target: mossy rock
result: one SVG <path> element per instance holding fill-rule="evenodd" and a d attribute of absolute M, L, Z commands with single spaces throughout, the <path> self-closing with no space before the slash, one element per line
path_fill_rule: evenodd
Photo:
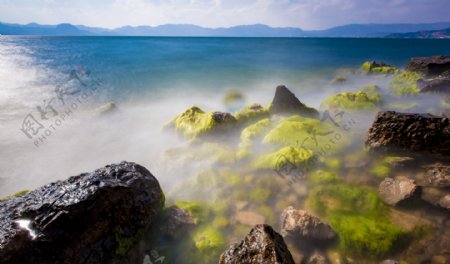
<path fill-rule="evenodd" d="M 349 110 L 368 110 L 377 108 L 381 102 L 381 95 L 376 92 L 365 92 L 360 91 L 356 92 L 343 92 L 329 97 L 322 102 L 321 106 L 325 108 L 339 108 Z"/>
<path fill-rule="evenodd" d="M 332 85 L 341 85 L 347 83 L 347 79 L 344 77 L 340 76 L 336 76 L 331 82 Z"/>
<path fill-rule="evenodd" d="M 372 94 L 370 93 L 374 94 L 379 93 L 381 92 L 381 88 L 378 86 L 374 84 L 371 84 L 364 86 L 361 91 L 367 93 Z"/>
<path fill-rule="evenodd" d="M 193 238 L 195 245 L 195 246 L 199 251 L 204 252 L 208 252 L 220 250 L 225 246 L 226 246 L 226 243 L 224 235 L 217 229 L 212 227 L 207 226 L 205 227 L 200 228 L 193 234 Z"/>
<path fill-rule="evenodd" d="M 245 101 L 245 96 L 242 92 L 236 91 L 229 91 L 224 94 L 223 101 L 226 104 L 232 104 L 236 102 L 237 101 L 242 102 L 240 101 Z"/>
<path fill-rule="evenodd" d="M 387 166 L 383 164 L 376 164 L 369 169 L 369 173 L 370 173 L 375 176 L 381 179 L 383 179 L 389 176 L 391 172 L 391 169 Z"/>
<path fill-rule="evenodd" d="M 253 142 L 257 137 L 262 136 L 263 133 L 267 131 L 272 123 L 270 119 L 269 118 L 265 118 L 265 119 L 259 121 L 253 124 L 248 126 L 244 129 L 242 131 L 240 137 L 240 142 L 237 154 L 237 158 L 240 159 L 250 156 L 252 151 L 253 143 Z"/>
<path fill-rule="evenodd" d="M 243 109 L 236 113 L 235 112 L 235 116 L 238 122 L 242 122 L 257 121 L 261 119 L 269 117 L 269 112 L 263 107 L 259 104 L 255 103 L 250 103 L 252 104 L 249 104 Z"/>
<path fill-rule="evenodd" d="M 289 146 L 281 149 L 273 153 L 258 156 L 251 164 L 252 167 L 258 169 L 272 169 L 276 170 L 285 168 L 285 166 L 293 166 L 298 169 L 302 168 L 314 156 L 313 151 L 305 148 L 300 148 Z"/>
<path fill-rule="evenodd" d="M 378 197 L 377 193 L 369 188 L 359 187 L 344 183 L 337 183 L 335 182 L 316 187 L 312 190 L 306 202 L 308 208 L 317 214 L 325 218 L 339 235 L 339 246 L 346 252 L 360 256 L 372 258 L 381 258 L 395 251 L 397 246 L 401 243 L 407 235 L 405 231 L 391 223 L 389 216 L 389 209 L 381 201 Z"/>
<path fill-rule="evenodd" d="M 417 86 L 417 81 L 423 77 L 423 75 L 422 74 L 410 71 L 404 71 L 394 76 L 394 77 L 389 84 L 390 88 L 393 89 L 395 94 L 401 95 L 416 94 L 420 93 L 420 89 Z"/>
<path fill-rule="evenodd" d="M 259 187 L 254 187 L 250 192 L 249 197 L 252 202 L 254 202 L 258 204 L 265 204 L 271 196 L 272 192 L 270 189 L 270 186 L 269 188 Z"/>
<path fill-rule="evenodd" d="M 393 66 L 387 65 L 383 63 L 377 63 L 373 61 L 366 61 L 361 65 L 360 70 L 362 73 L 369 74 L 373 74 L 390 75 L 395 74 L 400 72 L 401 71 L 397 68 Z"/>
<path fill-rule="evenodd" d="M 0 202 L 2 200 L 4 200 L 12 198 L 21 196 L 26 194 L 30 192 L 30 190 L 23 190 L 19 191 L 11 195 L 0 198 Z"/>
<path fill-rule="evenodd" d="M 205 222 L 208 218 L 210 214 L 210 211 L 207 205 L 203 204 L 199 202 L 185 201 L 176 201 L 175 200 L 174 205 L 179 208 L 185 212 L 194 220 L 196 224 L 203 222 Z"/>
<path fill-rule="evenodd" d="M 273 144 L 283 146 L 291 146 L 307 148 L 314 151 L 322 149 L 328 142 L 330 137 L 337 132 L 337 128 L 330 122 L 321 121 L 317 119 L 307 118 L 299 116 L 292 116 L 283 120 L 268 133 L 263 139 L 263 144 Z"/>
<path fill-rule="evenodd" d="M 195 106 L 193 106 L 175 118 L 172 123 L 175 127 L 176 131 L 183 134 L 187 139 L 195 139 L 201 136 L 210 135 L 216 132 L 223 132 L 228 130 L 234 127 L 236 120 L 231 114 L 218 112 L 205 112 L 199 108 Z"/>
<path fill-rule="evenodd" d="M 338 176 L 335 173 L 327 171 L 321 170 L 316 170 L 308 174 L 307 178 L 308 182 L 314 185 L 326 184 L 338 182 L 339 180 Z"/>
<path fill-rule="evenodd" d="M 224 216 L 216 216 L 212 221 L 212 227 L 213 227 L 217 229 L 222 229 L 228 226 L 229 226 L 230 222 L 228 218 Z"/>

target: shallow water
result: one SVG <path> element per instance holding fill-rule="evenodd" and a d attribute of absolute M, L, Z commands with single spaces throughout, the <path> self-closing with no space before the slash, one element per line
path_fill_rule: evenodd
<path fill-rule="evenodd" d="M 247 234 L 254 222 L 263 221 L 278 229 L 280 213 L 289 205 L 314 210 L 308 198 L 319 183 L 308 181 L 308 176 L 320 170 L 335 173 L 340 183 L 363 187 L 375 192 L 380 180 L 375 171 L 382 158 L 367 153 L 364 149 L 364 137 L 378 109 L 364 112 L 346 112 L 342 122 L 352 120 L 349 132 L 336 127 L 320 140 L 327 140 L 339 133 L 339 146 L 333 145 L 322 151 L 319 160 L 298 178 L 281 177 L 279 172 L 272 170 L 254 170 L 247 161 L 232 160 L 225 162 L 215 156 L 227 144 L 233 153 L 238 148 L 240 130 L 230 134 L 227 138 L 206 147 L 188 142 L 174 133 L 162 129 L 171 119 L 192 105 L 196 105 L 207 111 L 234 111 L 246 103 L 257 102 L 265 106 L 271 101 L 277 84 L 285 84 L 307 105 L 318 108 L 325 98 L 337 92 L 359 90 L 369 83 L 382 87 L 383 109 L 399 109 L 403 111 L 441 113 L 440 96 L 436 94 L 400 97 L 391 94 L 388 85 L 391 77 L 359 75 L 347 70 L 358 68 L 363 61 L 370 60 L 382 61 L 402 68 L 411 57 L 450 54 L 450 40 L 338 39 L 288 39 L 210 38 L 35 37 L 0 37 L 0 42 L 0 196 L 4 196 L 25 189 L 33 189 L 49 182 L 124 160 L 137 162 L 148 168 L 160 181 L 169 204 L 177 200 L 191 200 L 209 204 L 214 208 L 224 204 L 226 208 L 219 212 L 213 211 L 209 216 L 226 237 L 226 245 L 219 246 L 221 251 Z M 391 213 L 395 215 L 389 220 L 405 226 L 403 219 L 437 222 L 437 229 L 444 229 L 450 223 L 448 213 L 420 203 L 416 208 L 402 208 Z M 42 125 L 41 131 L 29 138 L 21 129 L 28 113 Z M 224 95 L 231 90 L 241 91 L 246 99 L 232 106 L 223 102 Z M 342 85 L 329 85 L 336 75 L 344 75 L 348 81 Z M 113 101 L 118 108 L 106 114 L 99 107 Z M 46 119 L 42 119 L 38 106 L 44 109 Z M 329 252 L 331 257 L 340 250 L 336 247 Z M 57 88 L 66 91 L 58 98 Z M 172 250 L 178 245 L 168 245 Z M 261 144 L 261 152 L 267 147 Z"/>

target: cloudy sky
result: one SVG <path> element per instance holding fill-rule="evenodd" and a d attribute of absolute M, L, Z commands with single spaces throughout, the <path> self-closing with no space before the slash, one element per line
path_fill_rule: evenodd
<path fill-rule="evenodd" d="M 36 22 L 44 24 L 55 24 L 65 22 L 111 28 L 127 25 L 157 25 L 169 23 L 187 23 L 210 27 L 226 27 L 241 24 L 249 24 L 262 23 L 274 26 L 291 26 L 306 29 L 321 29 L 343 24 L 356 23 L 416 23 L 450 21 L 450 0 L 0 0 L 0 21 L 12 23 L 23 23 Z"/>

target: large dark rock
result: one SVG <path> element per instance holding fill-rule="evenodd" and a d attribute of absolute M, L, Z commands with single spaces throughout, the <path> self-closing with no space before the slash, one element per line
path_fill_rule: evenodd
<path fill-rule="evenodd" d="M 293 264 L 294 262 L 292 257 L 282 237 L 277 233 L 268 225 L 256 225 L 245 238 L 244 240 L 232 246 L 221 255 L 219 263 L 222 264 Z"/>
<path fill-rule="evenodd" d="M 309 107 L 304 104 L 284 85 L 281 85 L 276 88 L 275 96 L 270 106 L 269 111 L 270 114 L 298 114 L 307 117 L 319 118 L 319 112 L 313 108 Z"/>
<path fill-rule="evenodd" d="M 444 74 L 450 70 L 450 56 L 435 56 L 431 57 L 426 57 L 412 58 L 406 68 L 407 70 L 417 72 L 423 74 L 427 78 L 432 78 Z"/>
<path fill-rule="evenodd" d="M 315 242 L 330 242 L 336 238 L 336 234 L 332 228 L 327 224 L 323 222 L 320 218 L 314 216 L 303 210 L 297 210 L 290 206 L 284 210 L 281 216 L 281 234 L 285 237 L 289 236 L 295 239 L 300 239 Z"/>
<path fill-rule="evenodd" d="M 379 190 L 378 192 L 381 199 L 387 204 L 394 206 L 403 201 L 411 197 L 416 193 L 417 187 L 414 181 L 405 177 L 398 177 L 394 179 L 392 178 L 387 178 L 383 180 L 379 186 Z"/>
<path fill-rule="evenodd" d="M 93 172 L 71 177 L 64 181 L 58 181 L 44 186 L 24 195 L 0 201 L 0 263 L 10 264 L 37 263 L 113 263 L 120 262 L 139 239 L 164 205 L 164 196 L 157 180 L 147 169 L 134 163 L 123 162 L 104 167 Z"/>
<path fill-rule="evenodd" d="M 366 145 L 375 150 L 394 151 L 403 151 L 426 152 L 448 156 L 450 155 L 450 122 L 448 118 L 435 116 L 427 114 L 415 114 L 399 113 L 391 111 L 387 111 L 378 113 L 368 133 L 366 140 Z"/>
<path fill-rule="evenodd" d="M 450 77 L 445 78 L 425 79 L 419 79 L 417 82 L 417 86 L 420 90 L 422 92 L 438 92 L 442 93 L 450 91 Z"/>

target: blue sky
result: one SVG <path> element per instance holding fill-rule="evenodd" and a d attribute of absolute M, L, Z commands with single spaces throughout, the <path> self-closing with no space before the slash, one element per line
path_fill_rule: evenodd
<path fill-rule="evenodd" d="M 65 22 L 111 28 L 127 25 L 157 25 L 169 23 L 187 23 L 210 27 L 226 27 L 241 24 L 249 24 L 262 23 L 274 26 L 291 26 L 306 29 L 321 29 L 349 23 L 417 23 L 450 21 L 450 0 L 108 0 L 0 0 L 0 21 L 16 23 L 23 23 L 36 22 L 44 24 L 55 24 Z"/>

